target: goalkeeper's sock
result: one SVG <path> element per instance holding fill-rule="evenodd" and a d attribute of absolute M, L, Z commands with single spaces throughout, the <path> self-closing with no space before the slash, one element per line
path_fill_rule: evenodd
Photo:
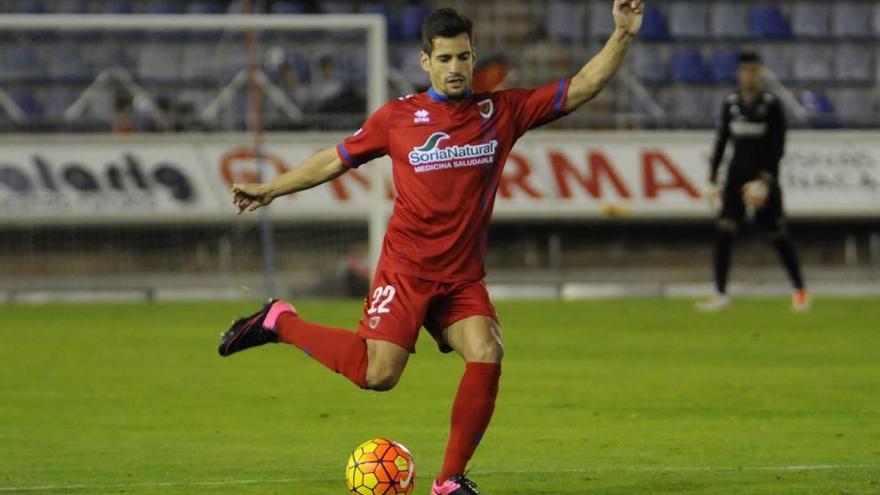
<path fill-rule="evenodd" d="M 784 266 L 795 289 L 804 289 L 804 283 L 800 268 L 800 264 L 794 249 L 793 242 L 789 236 L 784 235 L 773 240 L 773 244 Z"/>
<path fill-rule="evenodd" d="M 728 278 L 732 253 L 732 247 L 734 240 L 734 233 L 723 229 L 719 229 L 715 243 L 713 264 L 714 268 L 716 291 L 719 294 L 726 294 Z"/>
<path fill-rule="evenodd" d="M 347 330 L 320 325 L 306 321 L 294 314 L 287 313 L 279 316 L 276 328 L 280 341 L 293 345 L 301 349 L 309 356 L 335 372 L 343 375 L 360 388 L 366 388 L 366 374 L 368 362 L 366 341 L 355 333 Z"/>
<path fill-rule="evenodd" d="M 468 362 L 457 393 L 452 409 L 450 433 L 442 470 L 438 478 L 442 481 L 457 475 L 464 474 L 468 462 L 472 457 L 488 426 L 495 408 L 495 401 L 498 393 L 501 370 L 501 363 Z"/>

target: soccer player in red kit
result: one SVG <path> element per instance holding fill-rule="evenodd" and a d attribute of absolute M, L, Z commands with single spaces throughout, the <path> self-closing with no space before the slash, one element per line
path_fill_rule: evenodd
<path fill-rule="evenodd" d="M 414 348 L 421 326 L 425 327 L 444 352 L 456 351 L 465 361 L 465 369 L 452 408 L 450 433 L 442 468 L 432 487 L 432 495 L 477 495 L 476 485 L 465 477 L 466 467 L 491 420 L 498 391 L 503 350 L 500 326 L 484 282 L 488 227 L 503 166 L 515 141 L 527 131 L 568 114 L 595 96 L 616 72 L 641 24 L 643 8 L 641 0 L 612 0 L 612 15 L 617 28 L 604 46 L 575 76 L 534 89 L 516 89 L 475 95 L 470 89 L 476 55 L 471 40 L 472 23 L 453 9 L 441 8 L 428 15 L 422 26 L 421 66 L 430 75 L 431 87 L 427 92 L 393 100 L 371 115 L 359 130 L 336 146 L 316 153 L 293 169 L 264 184 L 233 184 L 233 201 L 240 211 L 253 211 L 279 196 L 317 186 L 384 154 L 391 156 L 396 196 L 381 255 L 357 333 L 305 321 L 289 303 L 271 300 L 259 312 L 235 322 L 223 337 L 218 351 L 225 356 L 253 346 L 281 341 L 298 347 L 311 357 L 365 389 L 384 391 L 395 387 Z"/>

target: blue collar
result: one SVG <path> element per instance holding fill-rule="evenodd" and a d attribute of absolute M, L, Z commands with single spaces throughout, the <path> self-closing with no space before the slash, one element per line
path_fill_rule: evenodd
<path fill-rule="evenodd" d="M 435 91 L 432 85 L 427 92 L 430 98 L 431 98 L 435 101 L 447 101 L 451 98 L 447 95 L 441 94 Z M 472 91 L 470 89 L 465 93 L 464 98 L 468 98 L 472 95 Z"/>

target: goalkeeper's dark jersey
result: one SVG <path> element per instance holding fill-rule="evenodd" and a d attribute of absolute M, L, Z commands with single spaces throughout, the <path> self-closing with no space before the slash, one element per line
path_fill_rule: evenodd
<path fill-rule="evenodd" d="M 733 140 L 734 152 L 727 172 L 727 187 L 734 187 L 738 190 L 741 185 L 762 175 L 774 181 L 778 178 L 779 164 L 784 152 L 786 125 L 784 109 L 778 97 L 767 91 L 762 91 L 751 101 L 747 103 L 738 91 L 728 95 L 723 102 L 714 151 L 711 161 L 711 178 L 715 182 L 728 139 Z"/>

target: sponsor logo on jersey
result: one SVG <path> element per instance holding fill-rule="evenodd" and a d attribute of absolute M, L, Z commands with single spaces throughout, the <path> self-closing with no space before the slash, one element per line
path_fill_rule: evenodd
<path fill-rule="evenodd" d="M 450 139 L 450 135 L 443 132 L 435 132 L 429 136 L 423 145 L 413 148 L 408 155 L 409 161 L 418 173 L 436 170 L 484 165 L 488 165 L 494 162 L 498 142 L 494 139 L 485 143 L 479 144 L 454 145 L 445 147 L 440 146 L 440 142 Z"/>
<path fill-rule="evenodd" d="M 490 118 L 494 110 L 493 102 L 491 98 L 486 99 L 482 100 L 477 103 L 479 112 L 482 118 L 486 119 Z"/>
<path fill-rule="evenodd" d="M 414 112 L 414 117 L 413 121 L 417 124 L 423 124 L 430 123 L 430 114 L 427 110 L 423 109 L 419 109 Z"/>

